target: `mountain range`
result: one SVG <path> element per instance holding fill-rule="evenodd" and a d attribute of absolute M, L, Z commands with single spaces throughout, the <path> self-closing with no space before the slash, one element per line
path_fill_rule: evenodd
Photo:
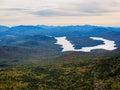
<path fill-rule="evenodd" d="M 86 25 L 82 26 L 78 25 L 72 26 L 56 26 L 38 25 L 34 26 L 30 25 L 21 25 L 17 26 L 13 26 L 11 27 L 5 26 L 0 26 L 0 59 L 9 59 L 13 60 L 20 59 L 31 59 L 35 58 L 36 59 L 40 59 L 56 57 L 66 54 L 73 53 L 75 52 L 62 52 L 61 53 L 62 49 L 61 45 L 54 44 L 58 41 L 54 38 L 57 37 L 61 37 L 65 36 L 74 46 L 77 49 L 79 49 L 83 47 L 99 45 L 99 44 L 103 44 L 103 42 L 98 40 L 96 40 L 96 41 L 89 38 L 90 37 L 100 37 L 111 40 L 115 41 L 117 49 L 118 51 L 120 47 L 120 27 L 108 27 L 98 26 Z M 107 52 L 109 51 L 103 50 L 94 50 L 91 52 L 89 53 L 95 52 L 100 53 Z"/>

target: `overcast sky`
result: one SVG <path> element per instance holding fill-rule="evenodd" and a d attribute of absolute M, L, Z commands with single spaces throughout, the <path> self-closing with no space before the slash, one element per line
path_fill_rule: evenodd
<path fill-rule="evenodd" d="M 0 25 L 14 25 L 27 24 L 31 24 L 35 25 L 38 24 L 57 25 L 72 25 L 70 24 L 76 25 L 74 24 L 81 25 L 85 24 L 100 25 L 104 25 L 111 26 L 109 25 L 116 26 L 120 26 L 120 0 L 0 0 Z"/>

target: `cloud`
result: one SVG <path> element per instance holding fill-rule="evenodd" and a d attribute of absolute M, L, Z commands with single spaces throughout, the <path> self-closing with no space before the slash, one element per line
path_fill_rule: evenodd
<path fill-rule="evenodd" d="M 44 17 L 48 17 L 59 16 L 57 17 L 62 16 L 92 16 L 101 15 L 103 14 L 99 12 L 98 14 L 98 11 L 92 10 L 94 11 L 85 11 L 87 10 L 83 11 L 78 12 L 80 11 L 75 11 L 71 12 L 73 11 L 70 12 L 69 10 L 66 11 L 62 10 L 64 11 L 60 10 L 53 10 L 45 9 L 47 10 L 42 10 L 34 12 L 32 12 L 32 14 Z M 103 11 L 102 10 L 102 12 L 103 12 Z"/>
<path fill-rule="evenodd" d="M 76 0 L 71 2 L 66 2 L 62 3 L 62 2 L 58 4 L 57 2 L 58 7 L 57 5 L 57 7 L 53 6 L 52 8 L 49 7 L 45 9 L 42 9 L 31 12 L 31 14 L 33 14 L 38 15 L 43 17 L 60 16 L 97 16 L 97 15 L 99 16 L 104 15 L 108 13 L 120 12 L 119 7 L 120 9 L 120 1 L 114 0 L 115 1 L 111 0 L 106 0 L 103 2 L 94 0 L 86 1 L 80 0 L 80 2 L 78 1 L 79 2 L 74 2 L 78 0 Z"/>
<path fill-rule="evenodd" d="M 5 11 L 25 11 L 29 9 L 21 8 L 0 8 L 0 10 Z"/>
<path fill-rule="evenodd" d="M 0 6 L 0 10 L 4 11 L 8 11 L 10 12 L 15 11 L 21 13 L 19 12 L 25 13 L 36 15 L 44 17 L 59 16 L 98 16 L 96 15 L 100 16 L 108 13 L 119 12 L 120 12 L 120 1 L 118 0 L 106 0 L 102 1 L 94 0 L 71 0 L 67 1 L 63 0 L 39 0 L 33 1 L 35 0 L 30 0 L 29 2 L 24 0 L 20 0 L 16 1 L 17 0 L 11 0 L 12 2 L 7 1 L 9 0 L 3 0 L 5 1 L 2 0 L 2 7 L 3 5 L 2 9 Z"/>
<path fill-rule="evenodd" d="M 106 17 L 107 19 L 107 23 L 117 24 L 118 25 L 120 21 L 120 0 L 103 0 L 105 1 L 97 0 L 0 0 L 0 20 L 3 20 L 0 23 L 8 23 L 8 21 L 11 25 L 11 21 L 14 23 L 26 22 L 29 23 L 37 23 L 41 22 L 48 23 L 67 23 L 83 23 L 84 22 L 89 23 L 87 22 L 91 21 L 100 23 L 99 22 L 106 24 L 105 21 Z M 55 22 L 50 22 L 53 21 Z M 104 23 L 103 21 L 104 19 Z"/>

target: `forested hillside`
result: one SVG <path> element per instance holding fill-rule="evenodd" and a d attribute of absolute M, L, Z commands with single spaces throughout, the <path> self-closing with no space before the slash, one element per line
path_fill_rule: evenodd
<path fill-rule="evenodd" d="M 70 56 L 72 55 L 65 57 L 61 57 L 49 60 L 34 60 L 18 62 L 4 63 L 0 64 L 0 90 L 120 90 L 120 52 L 118 52 L 111 56 L 106 55 L 101 56 L 95 55 L 88 55 L 88 57 L 83 59 L 75 56 L 76 57 L 71 58 Z"/>

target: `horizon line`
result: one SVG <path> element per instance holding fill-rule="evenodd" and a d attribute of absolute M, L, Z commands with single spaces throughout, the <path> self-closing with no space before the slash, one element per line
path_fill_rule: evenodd
<path fill-rule="evenodd" d="M 101 25 L 87 24 L 75 24 L 61 25 L 55 25 L 51 24 L 53 25 L 49 24 L 22 24 L 12 25 L 8 25 L 2 24 L 4 25 L 0 24 L 0 26 L 14 27 L 17 26 L 51 26 L 55 27 L 60 26 L 96 26 L 101 27 L 99 26 L 104 27 L 120 27 L 120 25 Z"/>

